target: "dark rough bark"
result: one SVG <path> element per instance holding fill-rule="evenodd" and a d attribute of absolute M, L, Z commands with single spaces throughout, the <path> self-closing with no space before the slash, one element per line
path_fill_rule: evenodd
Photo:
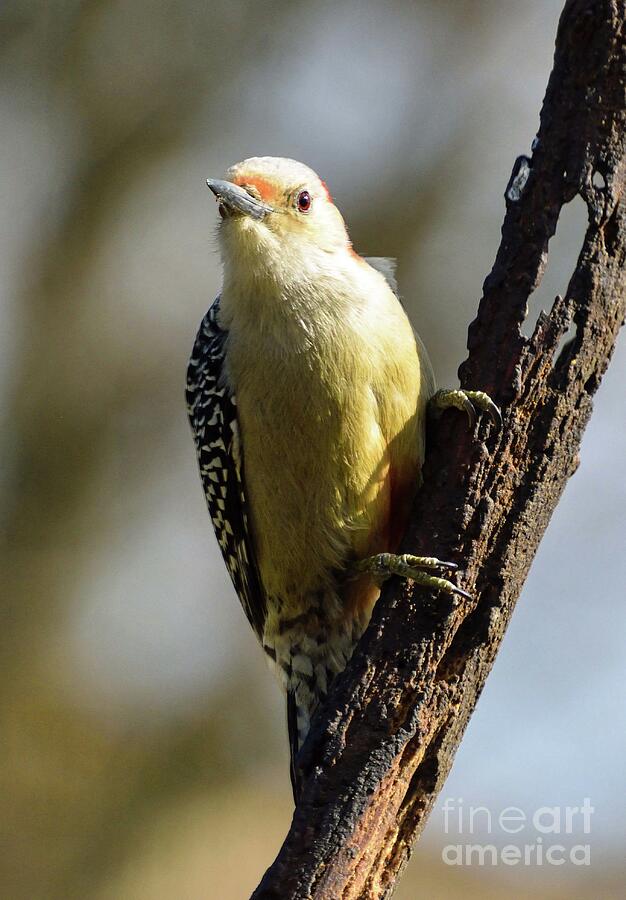
<path fill-rule="evenodd" d="M 457 561 L 464 569 L 462 584 L 476 600 L 452 603 L 397 582 L 389 584 L 377 605 L 372 622 L 347 669 L 338 680 L 302 751 L 307 779 L 286 842 L 253 897 L 258 898 L 381 898 L 389 895 L 440 790 L 491 666 L 540 540 L 569 476 L 576 470 L 581 436 L 591 414 L 592 397 L 606 368 L 625 312 L 626 209 L 623 196 L 626 174 L 624 0 L 568 0 L 557 33 L 555 57 L 532 158 L 518 158 L 505 196 L 507 205 L 501 244 L 468 338 L 469 357 L 460 369 L 462 387 L 486 390 L 503 409 L 504 426 L 499 434 L 483 421 L 473 435 L 460 413 L 448 410 L 430 430 L 424 484 L 417 501 L 404 549 Z M 542 314 L 530 340 L 520 332 L 529 296 L 541 279 L 561 208 L 579 193 L 586 202 L 590 219 L 581 252 L 564 298 L 557 298 L 549 314 Z M 576 335 L 561 348 L 562 338 L 573 323 Z"/>

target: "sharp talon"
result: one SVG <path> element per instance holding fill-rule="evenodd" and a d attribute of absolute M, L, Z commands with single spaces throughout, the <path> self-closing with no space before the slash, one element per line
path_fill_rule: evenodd
<path fill-rule="evenodd" d="M 420 557 L 409 554 L 397 555 L 386 553 L 382 553 L 375 556 L 356 562 L 353 567 L 353 573 L 368 572 L 375 577 L 383 580 L 394 575 L 411 580 L 416 584 L 431 590 L 458 595 L 468 600 L 472 600 L 471 595 L 448 580 L 433 574 L 429 574 L 429 570 L 437 572 L 444 570 L 456 571 L 458 567 L 456 563 L 439 560 L 433 557 Z"/>
<path fill-rule="evenodd" d="M 491 422 L 495 425 L 498 430 L 502 427 L 502 417 L 499 409 L 496 405 L 486 393 L 481 391 L 468 391 L 464 392 L 474 405 L 486 413 Z"/>
<path fill-rule="evenodd" d="M 487 414 L 492 422 L 496 427 L 497 430 L 501 430 L 503 422 L 501 413 L 498 407 L 492 402 L 490 402 L 490 405 L 487 410 Z"/>
<path fill-rule="evenodd" d="M 432 557 L 420 557 L 409 554 L 405 554 L 398 557 L 405 568 L 418 569 L 433 570 L 437 571 L 442 570 L 458 570 L 457 564 L 449 561 L 445 561 Z M 388 565 L 393 565 L 393 560 L 391 557 L 386 561 Z"/>
<path fill-rule="evenodd" d="M 457 564 L 449 561 L 439 561 L 438 569 L 439 568 L 447 570 L 455 571 L 459 568 Z"/>
<path fill-rule="evenodd" d="M 448 580 L 428 575 L 422 572 L 416 571 L 412 573 L 407 571 L 406 576 L 412 580 L 417 584 L 429 590 L 433 590 L 445 593 L 449 595 L 458 595 L 467 600 L 473 600 L 472 596 L 464 590 Z"/>
<path fill-rule="evenodd" d="M 470 428 L 474 428 L 477 418 L 477 410 L 484 412 L 498 431 L 502 426 L 502 417 L 499 409 L 485 392 L 458 389 L 437 391 L 430 401 L 431 406 L 436 409 L 443 409 L 454 407 L 465 412 L 469 420 Z"/>

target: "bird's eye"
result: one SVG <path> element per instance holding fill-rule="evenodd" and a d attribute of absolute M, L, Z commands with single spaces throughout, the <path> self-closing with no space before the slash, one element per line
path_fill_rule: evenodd
<path fill-rule="evenodd" d="M 307 190 L 303 190 L 298 193 L 296 203 L 297 207 L 300 212 L 308 212 L 311 207 L 312 199 L 310 194 Z"/>

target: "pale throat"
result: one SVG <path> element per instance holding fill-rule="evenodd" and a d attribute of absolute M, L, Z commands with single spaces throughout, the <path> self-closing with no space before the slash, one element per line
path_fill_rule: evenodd
<path fill-rule="evenodd" d="M 314 350 L 316 345 L 332 343 L 345 331 L 358 294 L 358 289 L 347 290 L 343 261 L 325 253 L 319 266 L 314 258 L 304 262 L 292 256 L 273 265 L 263 265 L 233 268 L 225 264 L 221 303 L 220 325 L 231 333 L 233 350 L 240 343 L 285 353 Z"/>

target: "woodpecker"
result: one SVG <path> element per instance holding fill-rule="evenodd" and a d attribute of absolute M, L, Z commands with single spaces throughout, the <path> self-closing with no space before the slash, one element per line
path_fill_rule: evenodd
<path fill-rule="evenodd" d="M 457 566 L 433 558 L 396 554 L 421 477 L 427 405 L 460 407 L 473 422 L 478 408 L 498 422 L 499 410 L 482 391 L 436 391 L 432 366 L 398 299 L 391 261 L 363 258 L 354 251 L 343 220 L 323 181 L 307 166 L 289 159 L 257 156 L 230 167 L 223 180 L 206 181 L 220 205 L 219 241 L 223 266 L 223 288 L 200 325 L 187 372 L 187 402 L 203 486 L 217 539 L 244 612 L 286 689 L 292 784 L 296 801 L 299 783 L 297 757 L 315 712 L 367 626 L 383 580 L 393 574 L 450 594 L 469 595 L 441 575 Z"/>

